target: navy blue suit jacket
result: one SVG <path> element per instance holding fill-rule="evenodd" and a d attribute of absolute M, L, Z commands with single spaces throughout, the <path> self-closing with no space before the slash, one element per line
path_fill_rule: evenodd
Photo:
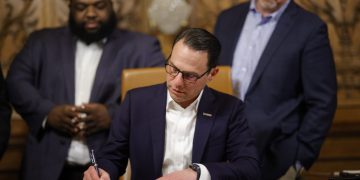
<path fill-rule="evenodd" d="M 336 95 L 337 89 L 334 63 L 328 37 L 326 24 L 316 16 L 306 11 L 291 1 L 282 15 L 261 56 L 244 99 L 245 111 L 250 127 L 255 134 L 260 155 L 263 162 L 263 172 L 265 179 L 274 179 L 285 173 L 288 168 L 298 160 L 307 168 L 311 166 L 317 157 L 323 142 L 331 125 L 336 107 Z M 222 12 L 218 18 L 214 33 L 219 39 L 223 48 L 220 59 L 220 65 L 232 65 L 235 48 L 241 33 L 243 25 L 250 7 L 250 3 L 244 3 Z"/>
<path fill-rule="evenodd" d="M 31 34 L 23 49 L 16 57 L 12 64 L 8 75 L 7 82 L 9 93 L 9 97 L 16 110 L 26 122 L 29 128 L 30 132 L 28 136 L 26 149 L 23 164 L 23 172 L 22 176 L 26 179 L 42 179 L 47 180 L 54 179 L 58 179 L 66 159 L 71 140 L 71 137 L 65 136 L 50 128 L 43 130 L 42 123 L 52 108 L 57 105 L 70 104 L 74 104 L 75 100 L 75 60 L 76 42 L 77 38 L 70 32 L 69 28 L 65 28 L 48 29 L 36 32 Z M 164 64 L 164 59 L 160 49 L 158 41 L 154 38 L 142 34 L 120 30 L 114 30 L 107 38 L 99 64 L 96 73 L 91 93 L 90 102 L 102 103 L 106 105 L 111 115 L 116 107 L 119 106 L 121 90 L 121 73 L 123 68 L 132 68 L 154 66 L 159 66 Z M 90 148 L 97 150 L 105 143 L 108 135 L 108 130 L 87 136 L 87 143 Z"/>
<path fill-rule="evenodd" d="M 107 144 L 101 151 L 101 157 L 99 161 L 99 166 L 109 172 L 112 179 L 116 179 L 124 173 L 129 157 L 130 159 L 132 179 L 145 180 L 152 180 L 162 176 L 162 166 L 164 157 L 166 117 L 166 109 L 167 89 L 165 84 L 161 84 L 153 86 L 132 90 L 127 95 L 119 110 L 118 115 L 112 122 L 109 139 Z M 209 171 L 213 180 L 222 179 L 258 179 L 260 176 L 258 158 L 253 138 L 248 128 L 247 122 L 243 113 L 243 103 L 234 97 L 218 92 L 206 87 L 199 103 L 193 144 L 192 159 L 192 163 L 200 163 L 205 165 Z M 213 115 L 210 117 L 202 114 L 207 113 Z"/>

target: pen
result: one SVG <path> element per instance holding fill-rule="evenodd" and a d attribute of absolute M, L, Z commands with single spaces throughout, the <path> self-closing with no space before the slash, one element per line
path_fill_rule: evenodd
<path fill-rule="evenodd" d="M 100 171 L 99 173 L 98 163 L 97 165 L 94 153 L 94 151 L 95 150 L 91 149 L 90 157 L 92 165 L 94 166 L 98 176 L 100 177 Z"/>

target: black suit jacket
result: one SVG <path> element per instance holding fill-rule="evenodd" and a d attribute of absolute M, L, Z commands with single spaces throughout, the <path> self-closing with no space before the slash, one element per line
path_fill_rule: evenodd
<path fill-rule="evenodd" d="M 162 176 L 162 167 L 164 155 L 166 119 L 166 111 L 167 89 L 165 84 L 162 84 L 129 91 L 118 112 L 118 116 L 113 121 L 108 143 L 102 150 L 99 166 L 109 172 L 112 179 L 117 179 L 119 175 L 124 173 L 129 157 L 131 166 L 131 177 L 135 180 L 152 180 Z M 232 179 L 247 179 L 252 180 L 259 179 L 260 176 L 257 152 L 255 147 L 254 140 L 250 132 L 245 118 L 243 112 L 244 107 L 242 102 L 234 97 L 218 92 L 206 87 L 203 92 L 198 108 L 193 144 L 192 157 L 192 163 L 203 163 L 209 171 L 213 180 Z M 211 114 L 212 116 L 203 115 L 204 113 Z"/>
<path fill-rule="evenodd" d="M 2 72 L 0 70 L 0 159 L 1 161 L 2 156 L 5 151 L 8 144 L 8 142 L 10 134 L 10 123 L 11 113 L 12 111 L 8 101 L 6 90 L 4 78 Z M 1 70 L 2 70 L 1 66 L 0 64 L 0 69 Z"/>
<path fill-rule="evenodd" d="M 43 131 L 42 122 L 52 108 L 57 105 L 68 104 L 74 104 L 75 100 L 75 58 L 76 38 L 70 31 L 68 27 L 62 28 L 48 29 L 32 33 L 24 47 L 14 60 L 11 66 L 8 76 L 7 81 L 9 97 L 16 110 L 26 122 L 30 129 L 23 164 L 23 177 L 26 179 L 42 179 L 47 180 L 54 179 L 58 179 L 67 156 L 71 140 L 71 138 L 63 135 L 49 128 Z M 99 64 L 96 73 L 90 97 L 90 102 L 102 103 L 106 105 L 111 115 L 113 114 L 115 108 L 119 106 L 121 90 L 121 73 L 124 68 L 131 68 L 155 66 L 159 66 L 164 64 L 164 59 L 161 53 L 158 41 L 154 38 L 142 34 L 121 30 L 115 30 L 107 38 Z M 90 149 L 98 150 L 105 142 L 108 135 L 108 130 L 106 130 L 87 137 L 87 143 Z"/>
<path fill-rule="evenodd" d="M 323 142 L 331 125 L 337 103 L 336 98 L 337 87 L 334 63 L 328 37 L 326 24 L 316 16 L 306 11 L 291 1 L 282 15 L 261 56 L 253 76 L 244 100 L 246 106 L 245 111 L 250 127 L 255 134 L 259 151 L 263 162 L 263 172 L 265 179 L 274 179 L 285 173 L 288 168 L 298 160 L 307 168 L 311 166 L 317 157 Z M 214 33 L 219 39 L 223 48 L 220 59 L 220 65 L 232 65 L 234 52 L 251 3 L 244 3 L 222 12 L 218 18 Z"/>

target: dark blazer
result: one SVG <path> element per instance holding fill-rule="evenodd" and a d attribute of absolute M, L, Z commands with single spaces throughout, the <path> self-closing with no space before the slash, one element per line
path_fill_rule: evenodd
<path fill-rule="evenodd" d="M 7 98 L 5 83 L 3 75 L 1 69 L 2 71 L 1 64 L 0 66 L 0 161 L 2 157 L 2 156 L 5 151 L 8 144 L 8 142 L 10 134 L 10 123 L 11 113 L 12 111 L 10 106 L 8 102 L 8 96 Z"/>
<path fill-rule="evenodd" d="M 36 32 L 31 34 L 27 42 L 22 50 L 16 57 L 12 64 L 8 75 L 7 82 L 10 99 L 16 110 L 26 122 L 30 129 L 23 164 L 23 175 L 25 179 L 57 179 L 65 162 L 70 144 L 71 138 L 63 135 L 49 128 L 44 131 L 42 127 L 42 122 L 49 112 L 55 105 L 68 104 L 74 104 L 75 79 L 74 75 L 75 71 L 75 57 L 76 37 L 66 28 L 49 29 Z M 108 36 L 96 73 L 96 75 L 91 93 L 90 102 L 102 103 L 106 105 L 111 114 L 119 103 L 120 99 L 121 73 L 123 68 L 131 68 L 164 65 L 164 59 L 161 53 L 158 41 L 154 38 L 142 34 L 120 30 L 115 30 L 112 34 Z M 104 144 L 108 135 L 108 131 L 104 131 L 87 137 L 87 143 L 90 148 L 97 150 Z"/>
<path fill-rule="evenodd" d="M 131 166 L 131 178 L 135 180 L 152 180 L 162 176 L 162 167 L 164 155 L 165 139 L 167 89 L 165 84 L 162 84 L 153 86 L 132 90 L 127 95 L 119 110 L 118 115 L 112 122 L 109 139 L 107 144 L 102 150 L 99 162 L 99 166 L 109 172 L 112 179 L 116 179 L 124 173 L 129 157 Z M 260 176 L 257 152 L 255 148 L 254 140 L 250 133 L 245 119 L 243 113 L 243 103 L 235 98 L 231 96 L 218 92 L 206 87 L 199 103 L 193 144 L 192 163 L 201 163 L 205 165 L 209 171 L 212 179 L 259 179 Z M 213 115 L 210 117 L 202 114 L 207 113 Z"/>
<path fill-rule="evenodd" d="M 255 134 L 260 155 L 263 161 L 263 174 L 266 179 L 274 179 L 285 173 L 288 168 L 298 160 L 307 168 L 311 166 L 318 156 L 322 144 L 331 125 L 337 102 L 336 91 L 337 93 L 336 75 L 332 53 L 329 42 L 326 24 L 316 16 L 306 11 L 291 1 L 281 17 L 260 58 L 244 100 L 246 106 L 245 111 L 250 127 Z M 250 6 L 248 2 L 223 11 L 218 18 L 214 33 L 219 39 L 223 49 L 220 59 L 220 65 L 232 65 L 235 48 Z"/>

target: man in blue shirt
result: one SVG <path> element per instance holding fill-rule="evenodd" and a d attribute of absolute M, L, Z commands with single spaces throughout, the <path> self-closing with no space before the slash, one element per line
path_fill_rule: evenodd
<path fill-rule="evenodd" d="M 287 172 L 294 172 L 292 176 L 297 176 L 303 168 L 309 169 L 316 159 L 319 153 L 322 144 L 331 125 L 336 107 L 336 96 L 337 88 L 334 62 L 329 42 L 326 24 L 315 15 L 306 11 L 291 0 L 253 0 L 231 8 L 222 12 L 218 18 L 215 29 L 215 34 L 219 39 L 224 49 L 220 57 L 220 64 L 232 66 L 233 89 L 236 95 L 245 102 L 245 113 L 248 119 L 250 127 L 256 136 L 257 144 L 263 165 L 262 169 L 263 179 L 276 179 L 282 176 Z"/>

